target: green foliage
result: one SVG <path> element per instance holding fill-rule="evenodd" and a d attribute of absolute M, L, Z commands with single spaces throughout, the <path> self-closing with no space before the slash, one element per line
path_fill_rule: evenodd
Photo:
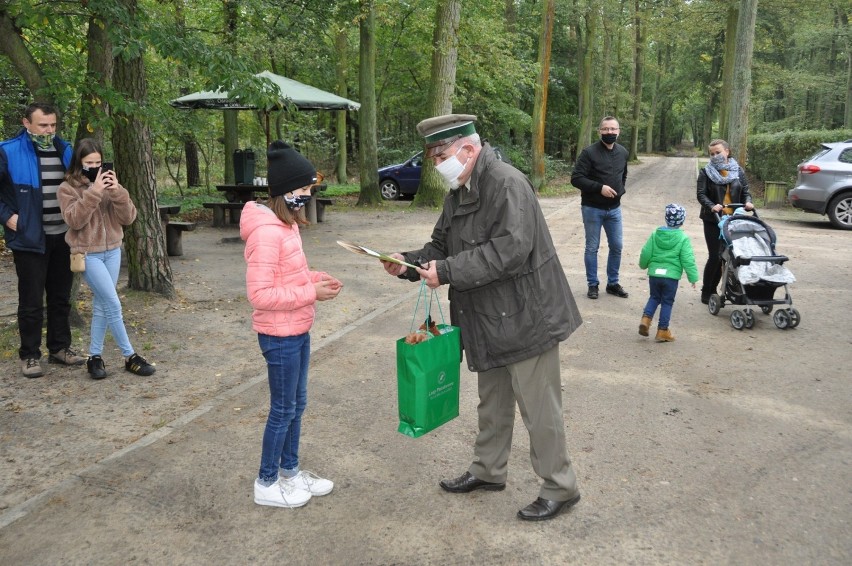
<path fill-rule="evenodd" d="M 138 0 L 139 10 L 133 19 L 118 0 L 56 1 L 2 0 L 0 10 L 9 16 L 48 84 L 45 93 L 56 100 L 62 115 L 62 138 L 74 139 L 84 97 L 108 103 L 109 108 L 142 117 L 153 133 L 158 179 L 168 190 L 185 188 L 184 141 L 194 139 L 199 144 L 202 183 L 207 187 L 222 181 L 224 169 L 221 111 L 176 111 L 167 102 L 189 92 L 223 88 L 261 105 L 272 103 L 268 89 L 252 75 L 267 69 L 331 92 L 337 91 L 335 38 L 339 29 L 348 34 L 348 97 L 358 101 L 358 1 L 351 0 L 241 0 L 228 4 L 237 7 L 235 29 L 225 34 L 226 14 L 221 0 Z M 591 49 L 594 64 L 591 77 L 594 123 L 602 112 L 622 115 L 624 140 L 635 126 L 643 130 L 652 119 L 655 149 L 666 149 L 690 138 L 698 143 L 704 129 L 716 130 L 720 84 L 713 71 L 720 58 L 729 0 L 658 0 L 638 3 L 647 39 L 641 123 L 630 124 L 624 119 L 631 104 L 633 2 L 618 0 L 557 0 L 545 135 L 548 179 L 560 179 L 578 144 L 580 78 L 577 73 L 582 48 Z M 802 126 L 839 131 L 844 116 L 848 22 L 837 14 L 849 3 L 768 0 L 760 2 L 756 32 L 750 122 L 751 146 L 775 131 L 782 137 Z M 501 147 L 521 170 L 528 171 L 531 117 L 542 2 L 479 1 L 465 4 L 461 18 L 455 111 L 477 114 L 482 137 Z M 426 116 L 435 5 L 434 0 L 376 0 L 376 77 L 378 158 L 380 166 L 405 160 L 422 147 L 414 125 Z M 86 78 L 87 32 L 91 20 L 109 34 L 116 58 L 143 53 L 147 72 L 148 102 L 131 107 L 111 86 L 101 88 Z M 324 172 L 334 171 L 336 149 L 332 112 L 293 112 L 283 109 L 272 114 L 272 135 L 294 143 Z M 22 88 L 18 66 L 0 55 L 0 113 L 3 138 L 18 132 L 22 107 L 33 96 Z M 263 116 L 244 110 L 238 116 L 239 146 L 255 148 L 257 174 L 265 172 Z M 795 170 L 770 155 L 779 145 L 773 141 L 765 153 L 752 153 L 750 170 L 762 170 L 756 160 L 770 164 L 769 171 Z M 347 114 L 350 171 L 358 160 L 358 112 Z M 583 14 L 597 9 L 599 25 L 586 43 Z M 807 158 L 809 141 L 796 140 L 790 162 Z M 112 115 L 95 116 L 93 126 L 105 128 L 108 154 Z"/>
<path fill-rule="evenodd" d="M 841 141 L 852 139 L 852 128 L 843 130 L 826 130 L 788 131 L 771 134 L 762 134 L 750 136 L 748 143 L 748 161 L 747 168 L 750 173 L 765 181 L 773 181 L 786 182 L 791 188 L 797 176 L 797 165 L 818 151 L 821 147 L 821 143 Z"/>

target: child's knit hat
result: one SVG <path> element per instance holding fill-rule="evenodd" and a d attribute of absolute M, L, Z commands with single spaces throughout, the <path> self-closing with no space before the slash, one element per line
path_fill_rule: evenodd
<path fill-rule="evenodd" d="M 666 206 L 665 213 L 665 220 L 668 227 L 675 228 L 682 226 L 685 222 L 686 214 L 684 207 L 676 203 L 671 203 Z"/>
<path fill-rule="evenodd" d="M 269 191 L 271 197 L 282 195 L 297 189 L 314 184 L 317 180 L 317 173 L 313 164 L 294 149 L 279 139 L 272 142 L 267 152 L 267 172 Z"/>

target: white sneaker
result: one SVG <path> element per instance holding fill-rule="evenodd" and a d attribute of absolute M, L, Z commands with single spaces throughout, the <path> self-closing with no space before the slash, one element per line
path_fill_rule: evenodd
<path fill-rule="evenodd" d="M 292 478 L 286 479 L 282 477 L 278 480 L 282 483 L 286 481 L 299 489 L 309 491 L 314 496 L 322 496 L 328 494 L 333 490 L 334 484 L 331 480 L 325 479 L 309 471 L 302 470 L 297 475 Z"/>
<path fill-rule="evenodd" d="M 254 485 L 254 500 L 256 504 L 261 505 L 291 508 L 301 507 L 309 501 L 312 495 L 309 490 L 299 488 L 291 482 L 280 481 L 268 486 L 264 486 L 256 479 Z"/>

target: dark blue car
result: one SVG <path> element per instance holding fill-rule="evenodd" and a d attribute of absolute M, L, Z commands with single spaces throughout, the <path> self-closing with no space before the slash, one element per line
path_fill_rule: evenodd
<path fill-rule="evenodd" d="M 422 168 L 422 150 L 400 164 L 392 165 L 380 168 L 378 172 L 381 197 L 386 200 L 398 200 L 401 195 L 414 196 L 419 188 Z M 492 146 L 498 159 L 507 163 L 512 164 L 499 147 Z"/>
<path fill-rule="evenodd" d="M 380 190 L 382 198 L 388 200 L 396 200 L 402 195 L 412 196 L 416 194 L 420 183 L 422 164 L 422 150 L 402 163 L 383 167 L 378 170 Z"/>

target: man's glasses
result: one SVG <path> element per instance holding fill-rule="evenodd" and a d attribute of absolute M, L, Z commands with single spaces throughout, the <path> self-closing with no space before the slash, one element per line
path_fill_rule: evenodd
<path fill-rule="evenodd" d="M 620 128 L 615 127 L 617 128 L 600 128 L 599 131 L 603 133 L 616 133 L 620 131 Z"/>

